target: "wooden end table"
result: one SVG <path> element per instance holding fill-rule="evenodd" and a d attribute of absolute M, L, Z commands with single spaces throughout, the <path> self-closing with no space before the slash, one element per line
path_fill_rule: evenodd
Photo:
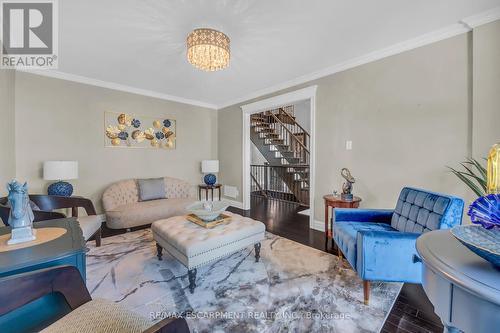
<path fill-rule="evenodd" d="M 214 198 L 214 189 L 217 189 L 218 191 L 219 202 L 221 199 L 221 192 L 222 184 L 207 185 L 205 184 L 199 184 L 198 187 L 199 200 L 201 201 L 202 197 L 202 190 L 205 190 L 205 195 L 207 202 L 209 198 L 209 191 L 211 191 L 211 199 L 213 202 Z"/>
<path fill-rule="evenodd" d="M 333 209 L 338 208 L 358 208 L 360 203 L 363 200 L 360 198 L 355 196 L 352 201 L 348 201 L 341 199 L 340 195 L 325 195 L 323 197 L 325 205 L 325 241 L 328 245 L 328 239 L 333 237 L 333 230 L 330 230 L 329 225 L 330 225 L 329 210 L 330 206 L 332 209 L 332 217 L 333 215 Z"/>

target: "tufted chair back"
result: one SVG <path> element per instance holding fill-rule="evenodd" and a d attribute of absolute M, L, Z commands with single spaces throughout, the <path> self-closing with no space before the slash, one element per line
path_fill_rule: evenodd
<path fill-rule="evenodd" d="M 130 179 L 128 180 L 123 180 L 112 184 L 104 191 L 102 199 L 105 211 L 110 211 L 117 207 L 138 202 L 139 200 L 139 193 L 136 179 Z M 183 180 L 169 177 L 164 177 L 166 198 L 188 198 L 193 197 L 191 185 Z"/>
<path fill-rule="evenodd" d="M 430 192 L 414 188 L 404 187 L 401 192 L 391 220 L 391 226 L 401 232 L 421 233 L 439 229 L 447 229 L 453 227 L 457 222 L 461 223 L 464 204 L 462 199 L 442 194 Z"/>

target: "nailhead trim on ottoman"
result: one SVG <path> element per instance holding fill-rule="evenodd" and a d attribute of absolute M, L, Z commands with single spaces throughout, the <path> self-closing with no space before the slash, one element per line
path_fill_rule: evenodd
<path fill-rule="evenodd" d="M 230 215 L 232 218 L 230 223 L 210 229 L 203 228 L 187 220 L 185 216 L 178 216 L 153 222 L 151 227 L 154 239 L 160 247 L 158 256 L 161 261 L 161 247 L 167 251 L 191 271 L 199 267 L 241 250 L 249 246 L 257 244 L 265 238 L 265 225 L 261 222 L 236 214 L 225 212 L 224 214 Z"/>

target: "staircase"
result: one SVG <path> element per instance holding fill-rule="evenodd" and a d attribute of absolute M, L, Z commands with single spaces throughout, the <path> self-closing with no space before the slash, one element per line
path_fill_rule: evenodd
<path fill-rule="evenodd" d="M 253 188 L 266 195 L 273 191 L 292 195 L 293 199 L 303 205 L 308 206 L 310 185 L 309 174 L 309 162 L 310 154 L 309 149 L 310 135 L 296 120 L 293 111 L 293 105 L 252 115 L 250 120 L 251 128 L 251 140 L 267 161 L 268 166 L 252 166 L 252 177 Z M 265 167 L 264 173 L 257 167 Z M 274 188 L 269 188 L 270 183 Z M 276 179 L 281 183 L 279 185 Z"/>

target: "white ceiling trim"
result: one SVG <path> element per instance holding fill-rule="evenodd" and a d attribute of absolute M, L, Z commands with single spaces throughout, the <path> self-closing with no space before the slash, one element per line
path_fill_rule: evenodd
<path fill-rule="evenodd" d="M 365 55 L 351 59 L 342 63 L 287 81 L 280 84 L 256 91 L 243 97 L 232 100 L 218 106 L 219 109 L 223 108 L 244 102 L 285 89 L 302 84 L 365 64 L 407 51 L 436 42 L 465 33 L 471 30 L 462 24 L 458 23 L 451 26 L 405 41 L 377 51 L 371 52 Z"/>
<path fill-rule="evenodd" d="M 430 44 L 468 32 L 474 28 L 494 21 L 500 19 L 500 7 L 499 7 L 483 13 L 462 19 L 457 23 L 444 28 L 388 47 L 377 51 L 371 52 L 367 54 L 321 70 L 263 89 L 254 92 L 243 97 L 232 100 L 217 106 L 220 109 L 238 104 L 288 88 L 299 85 L 330 75 L 340 72 L 365 64 L 420 47 Z"/>
<path fill-rule="evenodd" d="M 17 71 L 23 72 L 31 74 L 70 81 L 104 88 L 151 97 L 169 101 L 177 102 L 190 105 L 213 109 L 217 109 L 217 105 L 201 101 L 189 99 L 185 98 L 161 93 L 149 90 L 133 87 L 112 82 L 104 81 L 77 75 L 75 75 L 58 71 L 46 70 L 24 70 L 18 69 Z"/>
<path fill-rule="evenodd" d="M 90 85 L 166 100 L 186 104 L 213 109 L 220 109 L 238 104 L 308 82 L 378 60 L 436 42 L 468 32 L 477 27 L 500 19 L 500 7 L 498 7 L 480 14 L 464 18 L 457 23 L 436 31 L 402 42 L 393 45 L 383 49 L 375 51 L 369 53 L 323 69 L 318 71 L 295 78 L 254 92 L 218 105 L 207 102 L 180 97 L 140 88 L 133 87 L 112 82 L 99 80 L 87 77 L 57 71 L 43 70 L 18 70 L 18 71 Z"/>
<path fill-rule="evenodd" d="M 487 24 L 500 19 L 500 6 L 489 11 L 462 19 L 461 22 L 467 25 L 467 26 L 471 28 L 475 28 L 481 25 Z"/>

